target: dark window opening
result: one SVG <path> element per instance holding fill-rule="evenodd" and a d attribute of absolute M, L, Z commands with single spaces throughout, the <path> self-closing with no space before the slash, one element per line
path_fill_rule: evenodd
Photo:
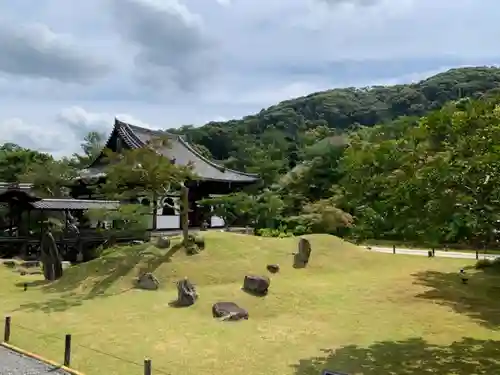
<path fill-rule="evenodd" d="M 165 204 L 163 205 L 162 214 L 163 215 L 173 216 L 176 215 L 175 210 L 173 207 L 174 206 L 174 202 L 172 198 L 166 198 L 165 200 Z"/>

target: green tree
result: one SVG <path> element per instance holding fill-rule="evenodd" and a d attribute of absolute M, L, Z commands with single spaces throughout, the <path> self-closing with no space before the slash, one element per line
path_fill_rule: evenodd
<path fill-rule="evenodd" d="M 0 148 L 0 181 L 9 182 L 21 182 L 22 178 L 33 166 L 42 164 L 48 162 L 53 161 L 53 159 L 49 154 L 41 153 L 40 152 L 24 148 L 12 143 L 4 143 Z"/>
<path fill-rule="evenodd" d="M 75 160 L 77 165 L 81 168 L 88 166 L 91 162 L 97 158 L 105 145 L 105 137 L 102 133 L 95 131 L 91 131 L 85 136 L 83 141 L 80 146 L 83 154 L 74 153 L 73 157 Z"/>
<path fill-rule="evenodd" d="M 375 86 L 367 88 L 342 88 L 313 93 L 306 96 L 284 101 L 239 120 L 232 120 L 225 122 L 211 122 L 201 127 L 188 126 L 170 131 L 184 134 L 192 142 L 206 147 L 216 159 L 229 161 L 228 167 L 234 166 L 248 171 L 253 170 L 262 172 L 267 182 L 276 182 L 278 175 L 286 172 L 303 161 L 303 153 L 307 147 L 333 135 L 344 135 L 359 126 L 369 127 L 387 123 L 404 116 L 415 119 L 440 108 L 448 102 L 468 97 L 477 98 L 500 92 L 500 68 L 479 67 L 452 69 L 416 83 L 390 86 Z M 390 137 L 394 130 L 387 127 L 385 136 Z M 268 158 L 262 158 L 261 153 L 267 154 Z M 273 175 L 273 169 L 280 172 Z"/>
<path fill-rule="evenodd" d="M 211 208 L 213 214 L 222 218 L 224 221 L 226 228 L 230 227 L 237 219 L 245 219 L 249 223 L 252 219 L 252 213 L 254 202 L 254 198 L 246 193 L 234 193 L 231 194 L 204 199 L 197 201 L 197 204 L 203 207 Z"/>
<path fill-rule="evenodd" d="M 107 152 L 106 181 L 101 190 L 107 196 L 116 199 L 133 199 L 140 196 L 145 197 L 152 203 L 153 229 L 156 229 L 157 207 L 157 200 L 168 193 L 181 192 L 182 201 L 181 210 L 184 239 L 187 243 L 188 227 L 187 217 L 188 213 L 187 198 L 188 190 L 184 182 L 197 178 L 192 172 L 192 166 L 176 165 L 162 155 L 159 150 L 169 146 L 169 139 L 153 139 L 145 148 L 123 150 L 119 153 Z"/>
<path fill-rule="evenodd" d="M 396 140 L 387 137 L 384 126 L 360 130 L 353 134 L 340 164 L 343 177 L 338 186 L 340 207 L 354 215 L 356 224 L 353 233 L 359 237 L 369 237 L 419 241 L 434 245 L 445 242 L 461 243 L 476 247 L 483 246 L 494 241 L 495 231 L 498 225 L 500 205 L 500 177 L 497 171 L 500 161 L 498 150 L 500 139 L 500 120 L 499 99 L 469 100 L 451 103 L 419 120 L 416 127 L 405 127 Z"/>
<path fill-rule="evenodd" d="M 19 178 L 23 182 L 28 182 L 33 184 L 33 189 L 40 197 L 67 197 L 69 193 L 68 187 L 76 176 L 78 171 L 66 160 L 56 160 L 50 159 L 42 163 L 32 164 L 24 174 Z"/>

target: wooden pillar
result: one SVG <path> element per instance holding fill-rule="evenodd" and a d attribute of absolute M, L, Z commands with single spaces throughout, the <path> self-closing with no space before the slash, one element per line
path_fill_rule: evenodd
<path fill-rule="evenodd" d="M 189 190 L 186 186 L 182 185 L 181 188 L 181 227 L 183 235 L 183 241 L 186 243 L 188 238 L 189 232 Z"/>
<path fill-rule="evenodd" d="M 13 206 L 12 202 L 9 202 L 8 206 L 9 214 L 9 236 L 13 236 Z"/>
<path fill-rule="evenodd" d="M 66 236 L 68 236 L 69 218 L 69 210 L 65 209 L 64 211 L 65 225 L 61 240 L 64 245 L 64 256 L 67 257 L 68 255 L 68 245 L 66 240 Z"/>

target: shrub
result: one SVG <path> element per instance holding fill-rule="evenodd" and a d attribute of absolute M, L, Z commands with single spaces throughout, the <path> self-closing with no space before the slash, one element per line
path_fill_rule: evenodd
<path fill-rule="evenodd" d="M 492 261 L 489 259 L 481 259 L 477 261 L 475 265 L 475 269 L 479 269 L 478 270 L 487 268 L 492 267 Z"/>
<path fill-rule="evenodd" d="M 482 269 L 492 269 L 500 271 L 500 258 L 497 258 L 493 260 L 489 259 L 481 259 L 476 262 L 475 267 L 475 268 L 479 270 Z"/>
<path fill-rule="evenodd" d="M 262 229 L 258 229 L 256 232 L 258 236 L 267 237 L 273 237 L 273 229 L 269 228 L 260 228 Z"/>
<path fill-rule="evenodd" d="M 199 253 L 200 252 L 200 248 L 194 243 L 189 243 L 185 245 L 186 254 L 189 255 L 195 255 Z"/>
<path fill-rule="evenodd" d="M 300 236 L 311 233 L 310 228 L 309 228 L 305 225 L 297 225 L 293 230 L 293 234 L 296 236 Z"/>
<path fill-rule="evenodd" d="M 194 240 L 194 244 L 198 246 L 198 248 L 202 250 L 205 249 L 205 238 L 201 236 L 196 236 Z"/>
<path fill-rule="evenodd" d="M 201 236 L 196 236 L 193 234 L 189 234 L 187 239 L 187 243 L 183 244 L 187 255 L 193 255 L 197 254 L 202 250 L 205 248 L 205 241 L 203 237 Z"/>
<path fill-rule="evenodd" d="M 171 245 L 171 243 L 170 238 L 169 238 L 165 236 L 162 236 L 158 238 L 156 243 L 156 247 L 160 249 L 169 249 Z"/>
<path fill-rule="evenodd" d="M 275 229 L 271 228 L 264 228 L 258 229 L 256 233 L 257 233 L 258 236 L 267 237 L 275 237 L 280 238 L 293 237 L 295 233 L 288 231 L 286 227 L 282 226 L 279 226 L 281 227 Z"/>

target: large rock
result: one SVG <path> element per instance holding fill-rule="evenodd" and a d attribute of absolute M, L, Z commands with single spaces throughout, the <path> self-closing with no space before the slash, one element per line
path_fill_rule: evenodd
<path fill-rule="evenodd" d="M 267 295 L 270 284 L 270 279 L 266 276 L 261 276 L 247 275 L 244 279 L 243 289 L 248 292 L 252 294 L 259 295 Z"/>
<path fill-rule="evenodd" d="M 40 248 L 41 254 L 40 258 L 43 266 L 43 270 L 44 276 L 47 281 L 53 281 L 61 278 L 63 274 L 62 259 L 56 242 L 51 231 L 47 230 L 42 237 Z"/>
<path fill-rule="evenodd" d="M 245 319 L 246 321 L 249 317 L 248 311 L 240 307 L 234 302 L 216 302 L 212 307 L 213 318 L 219 318 L 222 320 L 226 320 L 235 321 Z"/>
<path fill-rule="evenodd" d="M 198 294 L 197 294 L 195 286 L 186 278 L 178 281 L 177 284 L 178 295 L 177 300 L 171 303 L 172 306 L 179 307 L 185 307 L 190 306 L 194 304 L 198 298 Z"/>
<path fill-rule="evenodd" d="M 137 281 L 137 285 L 140 289 L 151 290 L 157 290 L 159 287 L 159 282 L 155 276 L 151 273 L 147 272 L 149 273 L 145 273 L 139 277 Z"/>
<path fill-rule="evenodd" d="M 294 253 L 294 265 L 293 263 L 294 268 L 302 268 L 306 267 L 309 261 L 311 253 L 311 247 L 310 243 L 307 239 L 303 238 L 301 238 L 299 242 L 298 248 L 298 252 Z"/>
<path fill-rule="evenodd" d="M 156 245 L 156 247 L 162 249 L 166 249 L 170 248 L 171 242 L 169 238 L 165 236 L 162 236 L 158 238 Z"/>

